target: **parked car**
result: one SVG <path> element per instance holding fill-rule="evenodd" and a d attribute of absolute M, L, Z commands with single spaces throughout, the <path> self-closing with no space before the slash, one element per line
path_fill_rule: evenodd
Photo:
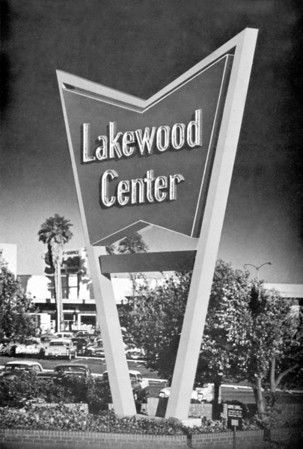
<path fill-rule="evenodd" d="M 61 331 L 63 332 L 55 332 L 53 339 L 54 338 L 61 338 L 72 339 L 74 336 L 75 335 L 71 332 L 65 331 Z"/>
<path fill-rule="evenodd" d="M 55 338 L 54 334 L 50 334 L 46 333 L 48 334 L 42 334 L 40 337 L 41 343 L 43 346 L 44 347 L 48 346 L 49 342 Z"/>
<path fill-rule="evenodd" d="M 44 355 L 44 348 L 39 338 L 28 338 L 22 343 L 17 344 L 15 348 L 15 355 L 25 355 L 38 356 L 43 357 Z"/>
<path fill-rule="evenodd" d="M 90 338 L 91 334 L 87 331 L 78 331 L 77 333 L 76 331 L 75 337 L 77 337 Z"/>
<path fill-rule="evenodd" d="M 5 369 L 0 372 L 0 377 L 11 378 L 12 378 L 21 373 L 25 371 L 33 372 L 39 374 L 37 373 L 41 373 L 44 371 L 42 366 L 40 363 L 33 361 L 27 361 L 23 360 L 21 361 L 17 360 L 19 361 L 11 361 L 6 363 L 4 368 Z"/>
<path fill-rule="evenodd" d="M 88 346 L 85 351 L 85 355 L 93 357 L 97 357 L 104 358 L 105 356 L 104 349 L 100 347 L 92 345 L 90 346 Z"/>
<path fill-rule="evenodd" d="M 138 371 L 134 370 L 129 370 L 129 372 L 134 399 L 136 404 L 137 412 L 139 412 L 141 407 L 141 404 L 147 402 L 147 398 L 149 393 L 149 383 L 147 379 L 142 378 L 142 374 Z M 106 370 L 103 374 L 101 382 L 107 382 L 109 381 L 108 377 L 108 373 Z"/>
<path fill-rule="evenodd" d="M 144 353 L 142 349 L 135 347 L 130 347 L 125 350 L 126 357 L 129 359 L 137 360 L 139 359 L 143 359 L 144 357 Z"/>
<path fill-rule="evenodd" d="M 86 352 L 87 346 L 89 345 L 89 341 L 87 338 L 81 337 L 73 337 L 72 340 L 77 349 L 77 354 L 84 355 Z"/>
<path fill-rule="evenodd" d="M 208 387 L 198 387 L 192 391 L 191 397 L 191 401 L 194 402 L 209 402 L 213 400 L 213 389 Z M 159 395 L 160 398 L 166 398 L 170 397 L 171 387 L 165 387 L 160 390 Z M 211 384 L 206 384 L 209 385 Z"/>
<path fill-rule="evenodd" d="M 85 349 L 85 355 L 89 356 L 100 357 L 104 357 L 104 355 L 103 342 L 101 338 L 97 338 L 94 343 L 88 344 L 86 348 Z"/>
<path fill-rule="evenodd" d="M 140 388 L 146 389 L 149 387 L 149 383 L 147 379 L 143 378 L 141 373 L 139 372 L 141 371 L 133 370 L 129 370 L 129 374 L 131 381 L 132 384 L 138 384 L 142 387 Z M 103 380 L 108 380 L 108 371 L 105 371 L 103 374 Z"/>
<path fill-rule="evenodd" d="M 50 341 L 48 346 L 45 350 L 45 357 L 51 357 L 58 358 L 65 357 L 71 360 L 72 358 L 76 358 L 77 353 L 76 348 L 73 344 L 72 340 L 68 339 L 61 338 L 57 338 Z"/>
<path fill-rule="evenodd" d="M 54 376 L 58 378 L 69 377 L 87 378 L 91 377 L 92 374 L 90 369 L 87 365 L 83 364 L 60 364 L 62 365 L 57 365 L 54 369 Z"/>

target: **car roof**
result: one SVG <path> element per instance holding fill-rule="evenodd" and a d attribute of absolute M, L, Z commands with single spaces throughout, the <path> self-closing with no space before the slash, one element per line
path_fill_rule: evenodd
<path fill-rule="evenodd" d="M 41 366 L 42 365 L 38 362 L 32 361 L 16 360 L 14 361 L 10 361 L 5 364 L 5 366 L 8 365 L 15 365 L 13 364 L 22 365 L 28 366 L 31 365 L 37 365 Z"/>
<path fill-rule="evenodd" d="M 54 339 L 53 339 L 49 342 L 57 342 L 55 343 L 62 342 L 69 342 L 73 341 L 71 339 L 63 338 L 56 338 Z"/>
<path fill-rule="evenodd" d="M 55 369 L 60 368 L 70 367 L 77 368 L 83 368 L 88 369 L 88 365 L 84 364 L 59 364 L 61 365 L 57 365 L 53 368 Z"/>
<path fill-rule="evenodd" d="M 60 331 L 62 332 L 57 332 L 53 335 L 65 335 L 63 334 L 68 335 L 74 335 L 73 332 L 67 331 Z"/>
<path fill-rule="evenodd" d="M 142 376 L 142 373 L 140 371 L 134 370 L 129 370 L 129 374 L 138 375 Z M 107 370 L 102 373 L 105 374 L 105 373 L 108 374 L 108 371 Z"/>
<path fill-rule="evenodd" d="M 36 337 L 26 337 L 28 338 L 24 339 L 25 342 L 30 341 L 40 342 L 40 338 Z"/>

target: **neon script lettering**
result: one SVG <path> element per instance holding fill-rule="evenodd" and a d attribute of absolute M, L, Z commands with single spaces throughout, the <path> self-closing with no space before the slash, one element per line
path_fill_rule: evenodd
<path fill-rule="evenodd" d="M 142 156 L 147 156 L 151 155 L 155 152 L 162 153 L 168 150 L 180 150 L 186 148 L 190 150 L 202 146 L 202 109 L 196 109 L 193 120 L 189 121 L 187 125 L 183 123 L 176 123 L 172 126 L 166 125 L 147 127 L 133 131 L 118 131 L 116 122 L 109 122 L 107 135 L 101 135 L 96 138 L 97 145 L 95 149 L 91 148 L 90 123 L 82 123 L 82 162 L 86 163 L 110 160 L 116 160 L 131 157 L 135 154 Z"/>

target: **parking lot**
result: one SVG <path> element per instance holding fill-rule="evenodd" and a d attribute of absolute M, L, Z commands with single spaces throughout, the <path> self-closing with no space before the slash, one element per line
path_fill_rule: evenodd
<path fill-rule="evenodd" d="M 29 360 L 39 362 L 45 370 L 53 370 L 55 366 L 56 366 L 62 363 L 66 363 L 68 361 L 60 359 L 53 359 L 22 357 L 16 357 L 0 356 L 0 366 L 4 366 L 6 362 L 17 360 Z M 68 363 L 75 364 L 84 364 L 88 366 L 93 374 L 103 374 L 103 372 L 107 370 L 105 360 L 100 358 L 88 357 L 77 357 L 76 359 Z M 150 370 L 145 366 L 144 362 L 128 360 L 128 366 L 130 370 L 136 370 L 140 372 L 144 378 L 153 379 L 158 379 L 157 373 Z M 152 397 L 157 397 L 161 388 L 165 385 L 161 381 L 157 386 L 151 381 L 151 386 L 149 390 Z"/>
<path fill-rule="evenodd" d="M 158 397 L 161 389 L 166 386 L 165 382 L 161 382 L 157 373 L 147 368 L 144 361 L 127 360 L 129 370 L 135 370 L 140 372 L 143 378 L 149 379 L 149 397 Z M 252 389 L 238 385 L 228 385 L 224 384 L 221 388 L 221 399 L 224 401 L 236 400 L 248 404 L 252 404 L 255 402 Z M 50 359 L 24 356 L 14 357 L 0 356 L 0 367 L 4 367 L 7 362 L 12 361 L 29 360 L 39 362 L 45 370 L 53 370 L 57 365 L 68 362 L 66 360 L 58 359 Z M 104 358 L 90 357 L 79 357 L 68 363 L 75 364 L 84 364 L 88 366 L 93 374 L 102 374 L 107 370 L 105 360 Z M 280 400 L 292 403 L 303 402 L 303 391 L 299 391 L 291 390 L 292 391 L 279 392 Z"/>
<path fill-rule="evenodd" d="M 14 360 L 33 360 L 37 361 L 42 365 L 44 369 L 54 369 L 55 366 L 62 363 L 62 359 L 56 359 L 36 358 L 38 357 L 32 358 L 27 356 L 25 357 L 16 357 L 0 356 L 0 365 L 5 365 L 6 362 Z M 92 373 L 101 374 L 106 370 L 106 364 L 104 358 L 84 357 L 78 356 L 75 361 L 70 362 L 72 363 L 82 363 L 87 365 L 91 369 Z M 144 377 L 157 378 L 157 374 L 154 372 L 146 368 L 144 362 L 136 361 L 130 361 L 129 359 L 128 363 L 129 369 L 134 370 L 139 370 Z"/>

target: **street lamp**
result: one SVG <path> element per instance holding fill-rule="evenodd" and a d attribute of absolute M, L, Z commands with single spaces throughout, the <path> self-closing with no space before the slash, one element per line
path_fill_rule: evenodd
<path fill-rule="evenodd" d="M 259 283 L 259 272 L 262 267 L 266 265 L 272 265 L 272 263 L 270 262 L 266 262 L 258 266 L 256 266 L 254 265 L 249 263 L 245 264 L 244 263 L 244 268 L 248 267 L 246 266 L 250 266 L 254 268 L 255 268 L 257 275 L 257 280 Z"/>
<path fill-rule="evenodd" d="M 249 266 L 253 267 L 256 271 L 257 275 L 258 291 L 258 300 L 260 300 L 260 295 L 261 293 L 259 283 L 259 272 L 262 267 L 266 265 L 272 265 L 272 263 L 270 262 L 266 262 L 258 266 L 256 266 L 252 264 L 244 264 L 244 268 L 247 268 L 245 267 Z"/>

